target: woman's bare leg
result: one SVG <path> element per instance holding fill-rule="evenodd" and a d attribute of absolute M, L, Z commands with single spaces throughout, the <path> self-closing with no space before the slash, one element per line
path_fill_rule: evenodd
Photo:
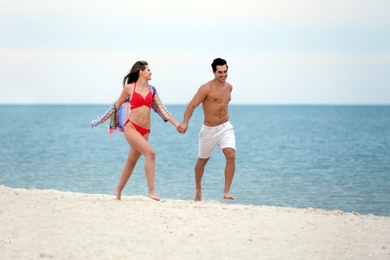
<path fill-rule="evenodd" d="M 155 169 L 155 153 L 151 146 L 147 141 L 149 136 L 149 134 L 143 136 L 138 132 L 131 126 L 125 128 L 125 136 L 131 147 L 135 149 L 145 157 L 145 171 L 148 188 L 148 193 L 149 197 L 155 200 L 160 200 L 159 196 L 156 193 L 154 185 Z"/>
<path fill-rule="evenodd" d="M 121 200 L 121 193 L 123 189 L 128 181 L 132 173 L 137 162 L 141 155 L 136 149 L 132 148 L 130 148 L 126 162 L 124 167 L 119 181 L 117 186 L 115 190 L 116 198 L 117 200 Z"/>

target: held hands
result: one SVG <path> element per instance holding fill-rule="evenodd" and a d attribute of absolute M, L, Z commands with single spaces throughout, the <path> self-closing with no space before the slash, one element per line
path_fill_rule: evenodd
<path fill-rule="evenodd" d="M 182 127 L 179 123 L 179 126 L 178 124 L 176 128 L 179 133 L 184 134 L 184 132 Z"/>
<path fill-rule="evenodd" d="M 188 124 L 184 123 L 180 124 L 177 126 L 177 131 L 182 134 L 185 134 L 188 128 Z"/>

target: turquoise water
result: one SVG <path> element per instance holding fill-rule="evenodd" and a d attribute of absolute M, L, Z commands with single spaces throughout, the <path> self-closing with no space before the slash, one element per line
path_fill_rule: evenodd
<path fill-rule="evenodd" d="M 224 157 L 220 150 L 216 149 L 206 168 L 203 180 L 203 199 L 229 203 L 263 205 L 350 211 L 366 214 L 390 216 L 390 106 L 312 106 L 230 105 L 230 120 L 235 129 L 237 148 L 237 168 L 231 191 L 236 198 L 234 202 L 222 200 Z M 0 184 L 12 187 L 25 188 L 54 189 L 65 191 L 112 194 L 121 173 L 129 148 L 122 134 L 108 135 L 108 124 L 91 129 L 89 124 L 91 120 L 106 110 L 108 106 L 98 105 L 0 105 L 1 128 L 0 163 Z M 156 189 L 161 198 L 192 200 L 194 192 L 194 179 L 193 168 L 197 158 L 197 137 L 202 121 L 202 112 L 200 106 L 193 115 L 188 132 L 184 135 L 179 135 L 171 124 L 165 123 L 153 112 L 152 119 L 152 130 L 150 141 L 156 152 Z M 147 189 L 143 167 L 144 158 L 141 158 L 122 195 L 147 195 Z M 167 105 L 168 109 L 180 122 L 185 109 L 184 105 Z"/>

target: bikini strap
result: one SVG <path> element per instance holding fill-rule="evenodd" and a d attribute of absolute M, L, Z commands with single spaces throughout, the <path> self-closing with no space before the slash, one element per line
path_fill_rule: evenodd
<path fill-rule="evenodd" d="M 132 99 L 133 99 L 136 88 L 136 82 L 134 82 L 134 85 Z"/>
<path fill-rule="evenodd" d="M 152 93 L 152 97 L 154 97 L 156 92 L 156 88 L 153 86 L 148 84 L 148 86 Z"/>

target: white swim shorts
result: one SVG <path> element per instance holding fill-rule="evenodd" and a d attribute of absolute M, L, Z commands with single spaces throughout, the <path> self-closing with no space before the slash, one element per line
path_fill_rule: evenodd
<path fill-rule="evenodd" d="M 218 145 L 220 149 L 231 148 L 235 149 L 235 136 L 233 127 L 231 123 L 228 121 L 220 125 L 211 127 L 210 127 L 203 124 L 201 129 L 199 133 L 199 150 L 198 154 L 199 158 L 203 158 L 203 159 L 211 157 L 211 155 L 216 145 Z"/>

